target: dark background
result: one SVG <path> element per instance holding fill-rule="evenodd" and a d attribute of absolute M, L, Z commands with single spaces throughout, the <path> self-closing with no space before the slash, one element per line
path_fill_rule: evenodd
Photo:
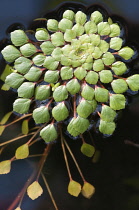
<path fill-rule="evenodd" d="M 96 187 L 96 193 L 90 200 L 84 199 L 81 195 L 77 198 L 72 197 L 67 193 L 68 177 L 59 142 L 58 144 L 57 142 L 52 150 L 44 169 L 45 174 L 49 183 L 58 206 L 60 210 L 77 210 L 75 209 L 86 210 L 139 210 L 139 149 L 128 145 L 125 145 L 124 140 L 128 139 L 139 144 L 139 95 L 134 96 L 129 98 L 129 103 L 127 107 L 123 112 L 122 117 L 118 122 L 116 131 L 113 137 L 109 138 L 103 138 L 97 134 L 93 134 L 94 138 L 98 145 L 98 148 L 101 152 L 101 156 L 99 162 L 95 164 L 92 163 L 90 159 L 83 156 L 80 152 L 80 142 L 71 140 L 70 145 L 82 169 L 87 180 Z M 26 0 L 22 1 L 16 0 L 1 0 L 0 5 L 0 49 L 4 46 L 9 36 L 8 32 L 13 27 L 18 25 L 22 27 L 26 30 L 29 29 L 33 19 L 44 16 L 47 14 L 57 14 L 53 10 L 57 9 L 59 12 L 59 8 L 73 6 L 71 7 L 82 8 L 94 5 L 101 7 L 107 12 L 109 16 L 114 17 L 122 21 L 125 27 L 127 39 L 127 42 L 132 44 L 139 48 L 139 1 L 135 0 L 96 0 L 69 1 L 49 0 Z M 6 210 L 23 186 L 25 181 L 35 166 L 37 161 L 32 159 L 29 161 L 18 161 L 13 163 L 11 173 L 7 175 L 0 175 L 0 210 Z M 22 210 L 52 210 L 54 209 L 49 196 L 46 190 L 44 190 L 44 194 L 38 199 L 32 202 L 26 195 L 21 206 Z M 12 103 L 15 97 L 15 93 L 0 91 L 0 118 L 7 112 L 12 109 Z M 13 138 L 19 132 L 20 124 L 17 124 L 8 128 L 0 139 L 2 141 Z M 81 181 L 72 161 L 70 161 L 73 178 L 78 181 Z M 39 152 L 43 150 L 44 143 L 40 142 L 37 147 L 32 148 L 32 152 Z M 139 64 L 137 59 L 132 67 L 133 67 L 132 71 L 139 71 Z M 8 155 L 4 153 L 3 159 L 11 158 L 12 150 L 12 146 L 10 146 Z M 0 54 L 0 71 L 3 72 L 4 64 Z M 42 180 L 41 179 L 40 182 L 44 188 Z M 130 184 L 126 185 L 128 179 Z"/>

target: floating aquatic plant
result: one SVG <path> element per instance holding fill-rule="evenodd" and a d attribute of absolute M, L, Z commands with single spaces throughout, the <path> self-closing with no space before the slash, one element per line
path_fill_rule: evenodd
<path fill-rule="evenodd" d="M 46 27 L 41 28 L 37 28 L 34 34 L 35 41 L 30 39 L 27 32 L 20 29 L 12 31 L 10 35 L 11 40 L 11 44 L 7 45 L 1 52 L 7 64 L 7 68 L 11 68 L 6 76 L 2 89 L 8 90 L 8 87 L 17 90 L 17 99 L 13 102 L 13 113 L 21 116 L 10 124 L 5 124 L 9 118 L 12 112 L 8 113 L 1 121 L 0 131 L 1 135 L 6 127 L 20 120 L 23 120 L 22 127 L 22 135 L 16 138 L 1 144 L 0 146 L 7 144 L 31 134 L 31 138 L 24 144 L 17 148 L 15 155 L 11 160 L 7 160 L 0 162 L 0 173 L 5 174 L 9 173 L 11 168 L 11 162 L 16 159 L 23 159 L 29 157 L 29 148 L 33 143 L 39 139 L 43 139 L 46 143 L 46 147 L 40 163 L 40 168 L 36 179 L 32 184 L 30 183 L 26 186 L 29 197 L 34 200 L 41 195 L 43 191 L 38 181 L 44 162 L 52 145 L 60 136 L 62 148 L 70 180 L 68 187 L 68 192 L 72 195 L 77 197 L 82 192 L 83 196 L 89 198 L 94 194 L 95 188 L 86 181 L 73 154 L 64 137 L 63 133 L 68 135 L 72 138 L 81 138 L 83 143 L 81 147 L 81 152 L 88 157 L 92 157 L 95 153 L 95 149 L 94 145 L 86 143 L 83 134 L 91 129 L 94 123 L 93 118 L 96 113 L 100 119 L 98 127 L 99 131 L 105 135 L 112 135 L 116 127 L 115 119 L 118 111 L 124 109 L 126 105 L 126 98 L 124 94 L 128 89 L 135 91 L 139 91 L 139 75 L 137 74 L 127 77 L 128 67 L 127 63 L 131 61 L 135 54 L 135 50 L 124 43 L 120 25 L 113 22 L 111 18 L 106 19 L 99 11 L 94 11 L 88 18 L 86 14 L 80 11 L 75 13 L 71 10 L 66 10 L 63 14 L 62 18 L 59 22 L 54 19 L 46 20 Z M 77 182 L 72 179 L 66 154 L 65 146 L 73 159 L 82 178 L 84 183 L 83 187 Z M 29 128 L 29 122 L 32 118 L 35 124 L 34 131 Z M 19 204 L 17 209 L 21 209 Z"/>

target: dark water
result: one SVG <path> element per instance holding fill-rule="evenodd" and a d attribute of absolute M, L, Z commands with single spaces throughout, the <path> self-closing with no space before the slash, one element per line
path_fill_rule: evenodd
<path fill-rule="evenodd" d="M 139 210 L 139 190 L 130 187 L 124 184 L 124 180 L 135 176 L 139 178 L 139 149 L 125 145 L 123 140 L 128 139 L 139 144 L 139 96 L 129 97 L 129 104 L 124 112 L 123 112 L 121 120 L 118 122 L 117 129 L 113 137 L 105 139 L 95 133 L 93 136 L 101 152 L 101 156 L 100 161 L 96 164 L 92 164 L 91 160 L 83 156 L 80 152 L 80 141 L 70 141 L 70 145 L 76 157 L 87 180 L 96 186 L 96 193 L 89 201 L 81 196 L 78 198 L 74 198 L 67 193 L 68 177 L 60 146 L 58 143 L 53 148 L 45 168 L 46 175 L 59 209 L 60 210 L 74 210 L 78 209 L 83 210 Z M 105 12 L 116 20 L 120 20 L 125 27 L 127 42 L 131 45 L 135 45 L 139 51 L 139 2 L 136 0 L 129 1 L 125 0 L 96 0 L 69 1 L 49 0 L 27 0 L 21 1 L 15 0 L 11 1 L 7 0 L 2 0 L 1 4 L 0 13 L 1 20 L 0 23 L 0 49 L 7 44 L 10 30 L 17 28 L 23 28 L 26 30 L 31 27 L 35 27 L 31 20 L 40 17 L 54 17 L 58 19 L 60 15 L 65 8 L 74 8 L 76 10 L 90 11 L 90 8 L 104 8 Z M 9 175 L 0 176 L 0 210 L 6 210 L 23 186 L 25 181 L 31 172 L 33 166 L 35 168 L 36 161 L 20 161 L 13 164 L 13 169 Z M 26 196 L 21 207 L 22 210 L 52 210 L 54 209 L 46 189 L 44 195 L 35 201 L 32 201 Z M 0 91 L 0 118 L 8 111 L 12 109 L 12 103 L 15 97 L 15 93 Z M 20 128 L 20 125 L 10 127 L 0 140 L 9 139 L 15 136 Z M 81 181 L 72 161 L 70 161 L 71 169 L 75 180 Z M 135 62 L 132 65 L 132 71 L 139 72 L 139 62 L 137 58 Z M 37 152 L 38 148 L 42 151 L 43 147 L 43 143 L 38 143 L 38 147 L 33 148 L 32 152 Z M 0 56 L 0 71 L 2 71 L 4 67 L 4 63 Z M 12 154 L 12 148 L 9 149 Z M 43 187 L 43 183 L 41 179 L 41 183 Z M 6 156 L 2 158 L 9 158 Z"/>

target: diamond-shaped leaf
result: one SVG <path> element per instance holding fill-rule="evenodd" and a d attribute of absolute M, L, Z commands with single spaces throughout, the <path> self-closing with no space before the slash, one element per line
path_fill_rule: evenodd
<path fill-rule="evenodd" d="M 75 17 L 75 13 L 71 10 L 66 10 L 63 14 L 63 18 L 70 19 L 68 20 L 74 21 Z"/>
<path fill-rule="evenodd" d="M 50 97 L 50 85 L 40 85 L 36 87 L 35 92 L 35 99 L 38 100 L 44 100 Z"/>
<path fill-rule="evenodd" d="M 33 118 L 36 124 L 45 123 L 49 121 L 50 120 L 50 116 L 49 111 L 47 106 L 41 106 L 39 107 L 35 109 L 34 108 L 33 114 Z"/>
<path fill-rule="evenodd" d="M 34 92 L 34 90 L 35 84 L 31 82 L 24 82 L 18 89 L 18 97 L 29 98 L 31 98 L 33 96 Z"/>
<path fill-rule="evenodd" d="M 13 104 L 13 111 L 18 112 L 16 113 L 24 114 L 28 112 L 29 110 L 30 105 L 31 101 L 30 99 L 19 98 L 15 100 Z"/>
<path fill-rule="evenodd" d="M 16 30 L 12 32 L 11 33 L 11 40 L 13 44 L 13 45 L 17 46 L 21 46 L 27 43 L 29 39 L 28 38 L 24 31 L 19 29 L 17 30 Z"/>
<path fill-rule="evenodd" d="M 34 66 L 32 66 L 28 72 L 28 73 L 23 76 L 28 80 L 33 82 L 37 81 L 40 77 L 42 73 L 41 69 Z"/>
<path fill-rule="evenodd" d="M 108 43 L 104 40 L 100 40 L 100 44 L 98 46 L 103 53 L 106 53 L 108 51 L 109 47 L 109 43 Z"/>
<path fill-rule="evenodd" d="M 44 62 L 43 66 L 48 69 L 50 70 L 54 70 L 58 67 L 59 63 L 59 62 L 54 59 L 53 57 L 49 56 L 47 56 Z"/>
<path fill-rule="evenodd" d="M 103 71 L 99 72 L 100 81 L 103 83 L 108 83 L 112 82 L 113 78 L 112 72 L 109 70 L 101 70 Z"/>
<path fill-rule="evenodd" d="M 45 41 L 47 42 L 43 42 L 40 46 L 41 49 L 45 55 L 51 55 L 51 54 L 55 48 L 55 46 L 49 41 Z"/>
<path fill-rule="evenodd" d="M 87 84 L 84 84 L 82 87 L 82 89 L 81 94 L 84 99 L 88 100 L 92 100 L 94 97 L 94 89 Z"/>
<path fill-rule="evenodd" d="M 100 36 L 109 35 L 110 33 L 110 26 L 108 22 L 101 22 L 97 25 L 98 29 L 98 34 L 102 35 Z"/>
<path fill-rule="evenodd" d="M 69 114 L 69 112 L 64 102 L 62 102 L 60 103 L 53 108 L 52 110 L 52 114 L 56 121 L 61 121 L 65 120 L 68 116 Z"/>
<path fill-rule="evenodd" d="M 74 74 L 77 79 L 81 80 L 86 76 L 87 72 L 83 67 L 79 67 L 74 70 Z"/>
<path fill-rule="evenodd" d="M 105 65 L 110 65 L 115 61 L 115 57 L 111 54 L 113 53 L 107 52 L 104 54 L 103 53 L 102 60 Z"/>
<path fill-rule="evenodd" d="M 70 29 L 66 29 L 65 33 L 64 34 L 64 40 L 67 42 L 71 42 L 73 38 L 74 39 L 76 36 L 76 32 L 74 30 Z"/>
<path fill-rule="evenodd" d="M 14 63 L 14 68 L 19 72 L 22 74 L 26 74 L 29 70 L 32 65 L 32 61 L 29 59 L 24 57 L 20 57 L 16 59 Z"/>
<path fill-rule="evenodd" d="M 50 70 L 46 71 L 44 78 L 44 81 L 50 83 L 56 83 L 58 81 L 59 75 L 59 71 L 53 71 Z"/>
<path fill-rule="evenodd" d="M 113 134 L 114 130 L 115 130 L 116 126 L 114 122 L 108 122 L 101 120 L 100 119 L 99 131 L 104 134 L 110 135 Z"/>
<path fill-rule="evenodd" d="M 103 22 L 103 17 L 101 13 L 98 11 L 94 11 L 91 15 L 91 20 L 92 20 L 97 24 L 101 22 L 102 20 Z"/>
<path fill-rule="evenodd" d="M 104 65 L 102 59 L 98 59 L 94 61 L 93 66 L 93 70 L 97 72 L 103 70 L 104 69 Z"/>
<path fill-rule="evenodd" d="M 110 44 L 110 48 L 116 50 L 117 50 L 121 49 L 123 41 L 121 38 L 117 37 L 113 37 L 112 39 L 111 37 Z"/>
<path fill-rule="evenodd" d="M 44 138 L 45 142 L 50 142 L 56 140 L 58 136 L 58 134 L 56 130 L 54 125 L 52 124 L 50 124 L 48 125 L 41 130 L 40 135 L 42 138 L 43 140 Z"/>
<path fill-rule="evenodd" d="M 76 110 L 79 116 L 85 118 L 87 118 L 94 110 L 92 105 L 90 104 L 92 103 L 88 103 L 90 102 L 84 99 L 82 99 L 77 107 L 77 110 Z"/>
<path fill-rule="evenodd" d="M 59 30 L 63 32 L 64 32 L 68 29 L 71 29 L 73 25 L 72 21 L 66 18 L 65 18 L 61 19 L 61 20 L 58 25 Z"/>
<path fill-rule="evenodd" d="M 71 80 L 66 84 L 66 88 L 70 93 L 71 94 L 73 95 L 79 92 L 80 90 L 80 85 L 77 79 L 73 79 Z"/>
<path fill-rule="evenodd" d="M 103 53 L 100 49 L 100 48 L 96 46 L 94 49 L 93 53 L 92 54 L 93 58 L 97 59 L 101 57 Z"/>
<path fill-rule="evenodd" d="M 110 107 L 106 105 L 104 105 L 102 106 L 101 115 L 100 116 L 102 120 L 109 122 L 111 122 L 115 119 L 116 115 L 116 112 Z"/>
<path fill-rule="evenodd" d="M 51 41 L 54 46 L 58 47 L 59 46 L 63 46 L 65 42 L 64 40 L 64 36 L 62 32 L 57 32 L 51 35 Z"/>
<path fill-rule="evenodd" d="M 41 53 L 39 54 L 37 54 L 37 55 L 33 57 L 32 61 L 33 61 L 35 65 L 40 66 L 42 66 L 46 57 L 47 56 L 45 56 Z"/>
<path fill-rule="evenodd" d="M 75 19 L 76 23 L 81 24 L 79 25 L 84 25 L 87 19 L 86 13 L 85 15 L 83 12 L 79 11 L 75 14 Z"/>
<path fill-rule="evenodd" d="M 94 46 L 98 46 L 99 45 L 101 40 L 100 41 L 100 36 L 97 34 L 90 34 L 90 38 L 91 42 Z"/>
<path fill-rule="evenodd" d="M 17 73 L 13 73 L 15 72 L 12 73 L 6 77 L 5 82 L 5 83 L 11 87 L 16 89 L 22 84 L 25 79 L 23 76 Z"/>
<path fill-rule="evenodd" d="M 92 34 L 97 32 L 97 27 L 94 21 L 90 21 L 86 22 L 86 24 L 84 26 L 86 34 Z"/>
<path fill-rule="evenodd" d="M 28 57 L 30 57 L 37 52 L 37 48 L 32 44 L 30 43 L 28 43 L 20 47 L 20 50 L 23 56 Z"/>
<path fill-rule="evenodd" d="M 95 97 L 96 101 L 101 102 L 107 102 L 109 97 L 109 93 L 108 90 L 103 88 L 98 87 L 96 88 L 95 89 Z"/>
<path fill-rule="evenodd" d="M 84 32 L 84 27 L 81 25 L 77 23 L 77 24 L 74 25 L 72 29 L 76 34 L 76 36 L 79 36 L 83 34 Z"/>
<path fill-rule="evenodd" d="M 1 161 L 0 164 L 0 174 L 8 174 L 10 172 L 11 168 L 11 161 L 9 160 L 3 160 L 5 161 Z"/>
<path fill-rule="evenodd" d="M 62 53 L 63 53 L 61 48 L 60 47 L 56 47 L 53 51 L 51 55 L 52 55 L 52 56 L 56 61 L 60 61 L 61 59 Z"/>
<path fill-rule="evenodd" d="M 126 64 L 120 61 L 115 61 L 117 62 L 113 63 L 111 68 L 114 72 L 116 75 L 120 75 L 124 74 L 127 70 L 127 66 L 125 65 Z"/>
<path fill-rule="evenodd" d="M 34 181 L 27 189 L 27 193 L 29 197 L 33 200 L 37 199 L 38 197 L 42 195 L 43 191 L 43 190 L 39 183 L 37 182 L 39 181 Z"/>
<path fill-rule="evenodd" d="M 76 197 L 78 197 L 79 193 L 80 195 L 81 189 L 81 185 L 77 182 L 73 180 L 72 179 L 69 183 L 68 188 L 68 193 Z"/>
<path fill-rule="evenodd" d="M 119 25 L 115 23 L 114 23 L 110 25 L 110 32 L 109 36 L 112 37 L 120 36 L 120 31 L 121 33 Z"/>
<path fill-rule="evenodd" d="M 110 95 L 110 107 L 115 110 L 118 110 L 126 108 L 125 107 L 126 100 L 124 95 L 120 94 L 114 94 Z"/>
<path fill-rule="evenodd" d="M 1 52 L 4 58 L 7 62 L 14 62 L 17 58 L 21 56 L 21 54 L 19 50 L 12 45 L 7 45 Z"/>
<path fill-rule="evenodd" d="M 35 35 L 36 39 L 39 41 L 44 41 L 49 39 L 50 37 L 48 31 L 44 28 L 37 28 Z"/>
<path fill-rule="evenodd" d="M 47 22 L 47 29 L 50 31 L 54 32 L 58 30 L 58 21 L 54 19 L 49 19 Z"/>
<path fill-rule="evenodd" d="M 58 102 L 62 101 L 68 98 L 68 92 L 65 85 L 62 85 L 58 87 L 54 90 L 53 95 L 55 101 Z"/>
<path fill-rule="evenodd" d="M 119 49 L 118 55 L 125 59 L 126 60 L 127 60 L 131 59 L 134 54 L 134 50 L 131 48 L 127 46 L 125 47 L 123 47 L 120 51 Z"/>
<path fill-rule="evenodd" d="M 85 143 L 83 143 L 81 147 L 81 152 L 88 157 L 92 157 L 94 155 L 95 151 L 94 145 L 93 147 L 92 145 Z"/>
<path fill-rule="evenodd" d="M 66 66 L 65 66 L 61 68 L 60 73 L 62 80 L 67 80 L 72 78 L 73 76 L 73 68 Z"/>
<path fill-rule="evenodd" d="M 115 93 L 123 93 L 127 91 L 128 87 L 128 86 L 125 80 L 123 79 L 115 79 L 117 80 L 113 80 L 111 84 L 112 88 Z"/>
<path fill-rule="evenodd" d="M 138 74 L 134 74 L 136 75 L 133 75 L 127 78 L 126 81 L 129 87 L 132 91 L 138 91 L 139 89 L 139 75 Z"/>
<path fill-rule="evenodd" d="M 81 192 L 84 197 L 90 199 L 93 195 L 95 192 L 95 187 L 89 183 L 87 182 L 85 182 L 82 188 L 82 191 Z"/>
<path fill-rule="evenodd" d="M 88 82 L 90 84 L 96 84 L 98 81 L 98 74 L 97 73 L 93 71 L 89 71 L 86 76 L 85 78 L 86 82 Z"/>
<path fill-rule="evenodd" d="M 24 159 L 28 157 L 29 153 L 29 148 L 28 144 L 24 144 L 22 145 L 16 149 L 16 151 L 15 155 L 16 159 Z"/>

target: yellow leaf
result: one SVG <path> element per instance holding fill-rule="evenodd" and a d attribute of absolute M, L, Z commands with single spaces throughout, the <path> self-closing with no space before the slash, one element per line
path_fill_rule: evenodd
<path fill-rule="evenodd" d="M 10 172 L 11 168 L 11 161 L 10 160 L 7 160 L 0 162 L 0 174 L 8 174 Z"/>
<path fill-rule="evenodd" d="M 84 184 L 81 192 L 83 196 L 89 199 L 90 199 L 95 192 L 95 190 L 94 186 L 87 182 L 84 183 Z"/>
<path fill-rule="evenodd" d="M 22 124 L 22 134 L 23 134 L 27 135 L 29 131 L 28 122 L 28 120 L 24 120 Z"/>
<path fill-rule="evenodd" d="M 27 193 L 29 197 L 33 200 L 37 199 L 40 195 L 41 197 L 41 195 L 43 192 L 43 190 L 39 183 L 36 181 L 34 181 L 27 189 Z"/>
<path fill-rule="evenodd" d="M 22 210 L 20 209 L 22 208 L 18 207 L 14 210 Z"/>
<path fill-rule="evenodd" d="M 77 182 L 73 180 L 69 182 L 68 189 L 68 193 L 76 197 L 78 197 L 79 193 L 80 195 L 81 189 L 81 185 Z"/>
<path fill-rule="evenodd" d="M 23 159 L 28 157 L 29 153 L 29 146 L 26 144 L 25 144 L 21 145 L 21 146 L 17 148 L 16 153 L 15 152 L 16 159 Z"/>
<path fill-rule="evenodd" d="M 3 72 L 0 76 L 0 79 L 3 81 L 5 81 L 5 78 L 12 72 L 11 67 L 7 64 Z"/>
<path fill-rule="evenodd" d="M 5 128 L 5 126 L 0 126 L 0 134 L 1 136 Z"/>
<path fill-rule="evenodd" d="M 97 163 L 99 161 L 100 157 L 100 151 L 98 150 L 96 150 L 94 155 L 92 159 L 93 164 L 94 163 Z"/>
<path fill-rule="evenodd" d="M 11 115 L 12 114 L 12 110 L 11 112 L 9 112 L 5 115 L 4 116 L 0 122 L 1 125 L 6 123 Z"/>
<path fill-rule="evenodd" d="M 10 86 L 4 83 L 1 88 L 1 90 L 8 91 L 10 88 Z"/>

